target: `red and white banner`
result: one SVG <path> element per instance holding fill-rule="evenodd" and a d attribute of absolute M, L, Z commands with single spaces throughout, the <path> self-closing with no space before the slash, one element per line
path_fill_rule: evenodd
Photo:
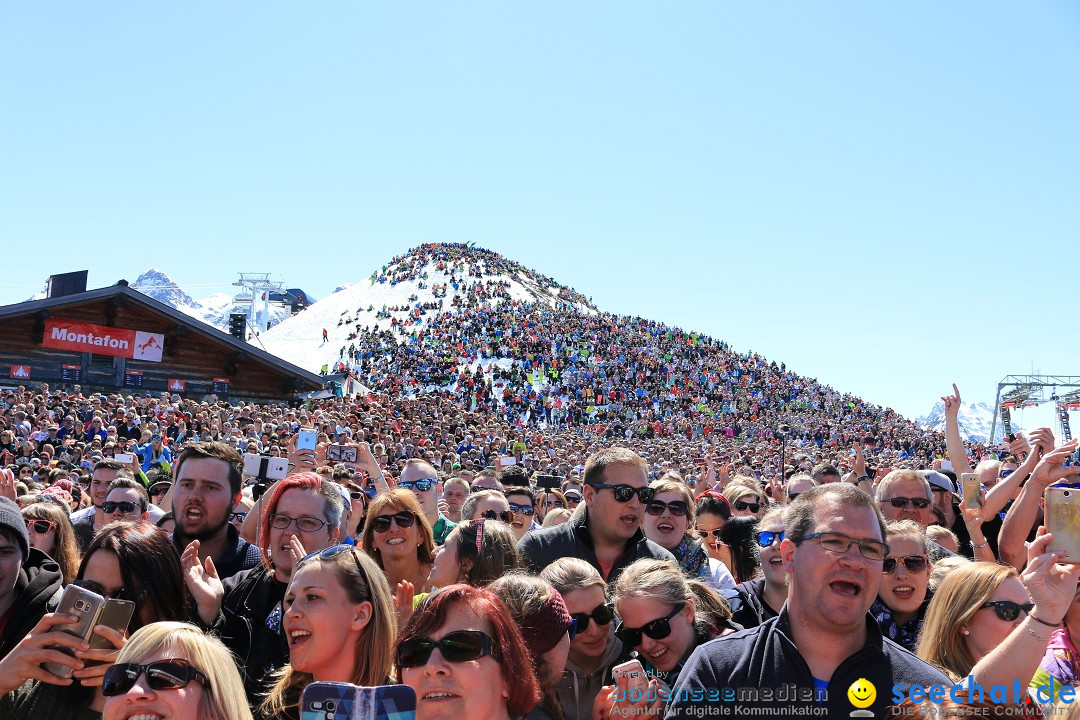
<path fill-rule="evenodd" d="M 93 324 L 61 320 L 50 320 L 46 322 L 43 344 L 46 347 L 157 362 L 161 362 L 164 339 L 163 334 L 159 334 L 127 329 L 106 327 Z"/>
<path fill-rule="evenodd" d="M 31 376 L 31 366 L 27 365 L 12 365 L 9 369 L 9 379 L 29 380 Z"/>
<path fill-rule="evenodd" d="M 186 380 L 176 379 L 168 379 L 167 384 L 167 389 L 171 392 L 182 392 L 186 391 Z"/>

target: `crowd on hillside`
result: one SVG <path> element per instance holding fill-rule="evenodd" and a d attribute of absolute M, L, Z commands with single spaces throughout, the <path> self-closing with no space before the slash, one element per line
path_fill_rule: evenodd
<path fill-rule="evenodd" d="M 1079 574 L 1041 531 L 1043 491 L 1078 474 L 1075 441 L 1062 444 L 1045 427 L 1000 449 L 963 443 L 957 423 L 959 391 L 945 397 L 947 425 L 943 437 L 925 435 L 899 419 L 819 388 L 779 399 L 755 388 L 761 383 L 810 389 L 813 385 L 751 357 L 731 360 L 758 406 L 735 433 L 720 421 L 706 433 L 707 415 L 675 414 L 690 432 L 633 432 L 635 425 L 591 416 L 532 425 L 485 403 L 481 384 L 524 383 L 537 365 L 493 366 L 457 377 L 478 400 L 466 406 L 454 392 L 379 394 L 277 406 L 147 395 L 140 397 L 20 388 L 0 394 L 0 714 L 6 718 L 300 718 L 343 690 L 313 681 L 407 686 L 416 696 L 418 719 L 698 717 L 727 701 L 760 712 L 846 716 L 855 708 L 882 714 L 937 713 L 917 691 L 941 686 L 948 708 L 1039 715 L 1080 681 L 1071 631 L 1080 628 Z M 77 601 L 113 608 L 85 635 L 62 632 L 79 615 Z M 963 684 L 1030 688 L 1030 696 L 977 698 Z M 661 367 L 683 370 L 711 345 L 704 338 Z M 874 698 L 847 692 L 864 681 L 878 688 Z M 648 355 L 622 350 L 628 367 Z M 778 437 L 776 419 L 790 425 L 789 436 Z M 795 696 L 758 691 L 794 687 Z M 975 490 L 959 476 L 974 472 Z"/>

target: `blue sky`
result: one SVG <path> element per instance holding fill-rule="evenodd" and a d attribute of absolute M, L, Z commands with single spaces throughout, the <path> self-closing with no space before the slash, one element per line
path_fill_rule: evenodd
<path fill-rule="evenodd" d="M 1080 221 L 1080 84 L 1080 5 L 1072 2 L 956 2 L 418 3 L 4 3 L 0 8 L 0 242 L 8 271 L 0 283 L 0 304 L 26 299 L 53 272 L 90 268 L 90 286 L 107 285 L 158 264 L 196 297 L 227 289 L 239 271 L 265 271 L 321 297 L 420 242 L 477 241 L 580 290 L 607 311 L 650 317 L 709 333 L 907 414 L 921 414 L 956 380 L 967 398 L 990 402 L 1001 376 L 1032 370 L 1080 374 L 1071 278 Z"/>

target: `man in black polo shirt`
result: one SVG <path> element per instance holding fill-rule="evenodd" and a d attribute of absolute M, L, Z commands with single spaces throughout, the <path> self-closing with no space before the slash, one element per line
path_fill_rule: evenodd
<path fill-rule="evenodd" d="M 737 716 L 739 707 L 776 708 L 777 715 L 812 714 L 819 707 L 827 717 L 848 717 L 857 708 L 882 718 L 893 696 L 893 686 L 952 686 L 945 675 L 887 638 L 883 638 L 873 617 L 868 612 L 881 584 L 883 560 L 887 554 L 884 518 L 869 496 L 851 485 L 834 482 L 802 493 L 789 507 L 785 517 L 785 538 L 781 545 L 781 556 L 789 578 L 788 600 L 780 614 L 759 626 L 700 645 L 686 662 L 673 691 L 666 718 L 698 717 L 701 712 L 723 705 Z M 852 685 L 869 704 L 855 704 L 848 698 Z M 863 691 L 867 682 L 877 690 L 872 702 Z"/>

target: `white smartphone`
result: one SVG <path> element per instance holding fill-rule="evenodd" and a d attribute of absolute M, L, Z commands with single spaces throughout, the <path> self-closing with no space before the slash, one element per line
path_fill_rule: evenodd
<path fill-rule="evenodd" d="M 301 428 L 298 434 L 297 449 L 313 451 L 316 449 L 316 440 L 317 436 L 315 430 L 311 428 Z"/>
<path fill-rule="evenodd" d="M 284 479 L 288 473 L 288 459 L 268 456 L 244 454 L 244 476 L 260 478 L 264 459 L 266 463 L 266 470 L 263 476 L 266 480 L 274 481 Z"/>
<path fill-rule="evenodd" d="M 113 458 L 117 461 L 125 464 L 129 464 L 134 461 L 134 455 L 129 453 L 115 453 Z"/>

